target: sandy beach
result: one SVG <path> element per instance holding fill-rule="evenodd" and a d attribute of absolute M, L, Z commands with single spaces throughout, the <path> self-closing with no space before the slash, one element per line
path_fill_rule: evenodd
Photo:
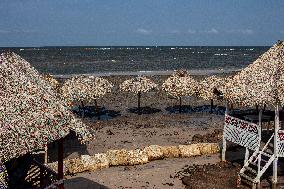
<path fill-rule="evenodd" d="M 209 114 L 210 102 L 194 97 L 184 97 L 182 101 L 184 113 L 179 113 L 177 108 L 178 100 L 168 96 L 164 91 L 156 90 L 142 95 L 142 103 L 143 111 L 142 115 L 138 115 L 134 108 L 137 106 L 137 95 L 130 93 L 122 92 L 118 89 L 118 85 L 126 79 L 132 78 L 129 74 L 125 76 L 104 76 L 114 84 L 113 92 L 98 101 L 101 113 L 99 117 L 91 112 L 93 108 L 91 104 L 87 106 L 86 117 L 82 120 L 90 127 L 96 130 L 96 139 L 90 142 L 86 145 L 82 145 L 70 135 L 65 141 L 65 158 L 69 159 L 78 157 L 85 154 L 93 155 L 97 153 L 104 153 L 108 150 L 113 149 L 124 149 L 131 150 L 139 148 L 143 148 L 150 145 L 178 145 L 191 144 L 194 136 L 209 136 L 203 142 L 221 142 L 221 133 L 216 137 L 213 133 L 222 132 L 224 117 L 224 105 L 222 101 L 214 101 L 214 110 L 213 114 Z M 186 166 L 209 164 L 214 164 L 220 161 L 220 154 L 213 155 L 188 158 L 170 158 L 162 160 L 153 161 L 145 165 L 112 167 L 92 172 L 82 173 L 75 175 L 67 176 L 66 184 L 66 188 L 133 188 L 185 188 L 180 176 L 174 176 Z M 150 76 L 159 86 L 168 76 L 166 75 L 156 75 Z M 49 162 L 56 161 L 56 150 L 49 150 Z M 204 75 L 197 75 L 194 79 L 201 79 L 205 77 Z"/>

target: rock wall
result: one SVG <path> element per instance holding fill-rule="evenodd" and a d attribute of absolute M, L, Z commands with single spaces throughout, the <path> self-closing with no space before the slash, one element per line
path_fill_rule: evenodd
<path fill-rule="evenodd" d="M 119 150 L 109 150 L 105 153 L 96 154 L 93 156 L 83 155 L 79 158 L 71 159 L 64 160 L 64 175 L 74 174 L 87 171 L 93 171 L 109 167 L 110 166 L 135 165 L 144 164 L 150 161 L 166 158 L 175 157 L 187 157 L 198 156 L 208 154 L 212 154 L 220 152 L 220 148 L 218 143 L 199 143 L 195 144 L 174 146 L 167 146 L 151 145 L 143 149 L 127 150 L 123 149 Z M 49 167 L 57 171 L 57 162 L 53 162 L 48 164 Z"/>

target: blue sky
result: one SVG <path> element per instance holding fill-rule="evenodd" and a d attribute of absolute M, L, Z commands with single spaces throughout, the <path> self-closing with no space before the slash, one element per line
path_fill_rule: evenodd
<path fill-rule="evenodd" d="M 35 46 L 68 45 L 92 45 L 96 46 L 103 45 L 186 45 L 190 46 L 215 45 L 272 45 L 279 39 L 284 39 L 284 1 L 280 0 L 161 0 L 0 0 L 0 46 Z"/>

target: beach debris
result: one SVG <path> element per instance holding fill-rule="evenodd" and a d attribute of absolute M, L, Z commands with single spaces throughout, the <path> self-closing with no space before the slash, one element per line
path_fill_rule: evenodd
<path fill-rule="evenodd" d="M 77 120 L 60 99 L 58 99 L 56 94 L 49 83 L 43 79 L 38 72 L 26 61 L 16 54 L 8 52 L 10 53 L 2 53 L 0 56 L 0 107 L 0 160 L 2 163 L 9 160 L 33 151 L 45 148 L 46 144 L 64 137 L 68 134 L 70 130 L 74 130 L 79 137 L 81 142 L 85 142 L 94 138 L 94 134 L 92 130 L 89 130 L 78 118 Z"/>
<path fill-rule="evenodd" d="M 255 105 L 264 106 L 265 104 L 274 106 L 280 103 L 283 107 L 284 103 L 284 89 L 283 85 L 284 81 L 284 42 L 279 40 L 278 42 L 251 64 L 247 67 L 242 70 L 231 79 L 226 85 L 224 97 L 227 101 L 231 103 L 235 103 L 243 106 L 247 106 L 254 107 Z"/>
<path fill-rule="evenodd" d="M 215 129 L 213 133 L 209 133 L 204 135 L 196 134 L 192 137 L 192 143 L 199 143 L 204 142 L 204 143 L 208 142 L 211 143 L 218 142 L 222 141 L 223 133 L 224 132 L 220 129 Z"/>
<path fill-rule="evenodd" d="M 84 118 L 84 112 L 85 104 L 89 103 L 90 104 L 94 103 L 95 104 L 97 115 L 99 112 L 97 111 L 99 111 L 97 103 L 97 99 L 101 98 L 102 97 L 108 93 L 110 93 L 113 86 L 109 81 L 105 79 L 100 77 L 88 76 L 75 76 L 65 82 L 61 88 L 61 91 L 62 95 L 66 100 L 70 106 L 77 105 L 79 105 L 79 108 L 83 110 L 82 118 L 83 116 Z"/>
<path fill-rule="evenodd" d="M 139 76 L 125 81 L 121 84 L 120 85 L 120 89 L 123 91 L 127 92 L 131 92 L 137 94 L 138 98 L 138 111 L 141 112 L 140 109 L 140 104 L 141 94 L 144 93 L 148 92 L 153 89 L 157 87 L 157 84 L 156 84 L 150 79 L 144 76 Z"/>
<path fill-rule="evenodd" d="M 179 99 L 179 111 L 181 114 L 182 98 L 184 96 L 192 96 L 196 94 L 197 90 L 197 83 L 189 74 L 186 70 L 178 70 L 174 72 L 173 75 L 168 78 L 162 85 L 162 89 L 168 93 L 171 96 Z"/>
<path fill-rule="evenodd" d="M 186 166 L 179 171 L 178 171 L 174 177 L 175 178 L 179 178 L 185 186 L 185 188 L 189 189 L 200 189 L 217 188 L 219 189 L 238 188 L 238 186 L 236 180 L 241 169 L 241 168 L 240 164 L 222 161 L 215 164 L 193 165 Z M 239 189 L 247 189 L 251 187 L 245 186 L 240 186 Z M 262 188 L 264 184 L 262 182 Z M 271 187 L 266 187 L 269 188 Z"/>
<path fill-rule="evenodd" d="M 199 143 L 197 144 L 184 145 L 174 146 L 167 146 L 151 145 L 142 149 L 128 150 L 124 149 L 118 150 L 109 150 L 105 153 L 96 154 L 93 156 L 83 155 L 79 158 L 72 159 L 64 161 L 64 175 L 73 174 L 88 171 L 93 171 L 112 166 L 126 166 L 144 164 L 150 161 L 166 158 L 173 157 L 189 157 L 202 155 L 209 154 L 220 153 L 220 148 L 218 143 Z M 49 165 L 47 166 L 57 171 L 57 162 L 47 164 Z"/>

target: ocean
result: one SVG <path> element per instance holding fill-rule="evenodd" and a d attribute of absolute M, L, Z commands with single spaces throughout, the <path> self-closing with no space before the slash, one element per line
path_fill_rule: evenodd
<path fill-rule="evenodd" d="M 122 72 L 150 72 L 155 71 L 162 72 L 171 71 L 179 69 L 183 69 L 200 71 L 213 70 L 237 70 L 245 67 L 254 61 L 270 47 L 262 46 L 208 46 L 210 47 L 203 46 L 199 47 L 195 46 L 131 46 L 118 46 L 112 47 L 108 46 L 102 47 L 81 47 L 43 47 L 33 48 L 29 47 L 9 48 L 0 48 L 0 53 L 8 50 L 17 53 L 29 62 L 41 73 L 48 73 L 54 75 L 87 74 L 113 73 Z"/>

